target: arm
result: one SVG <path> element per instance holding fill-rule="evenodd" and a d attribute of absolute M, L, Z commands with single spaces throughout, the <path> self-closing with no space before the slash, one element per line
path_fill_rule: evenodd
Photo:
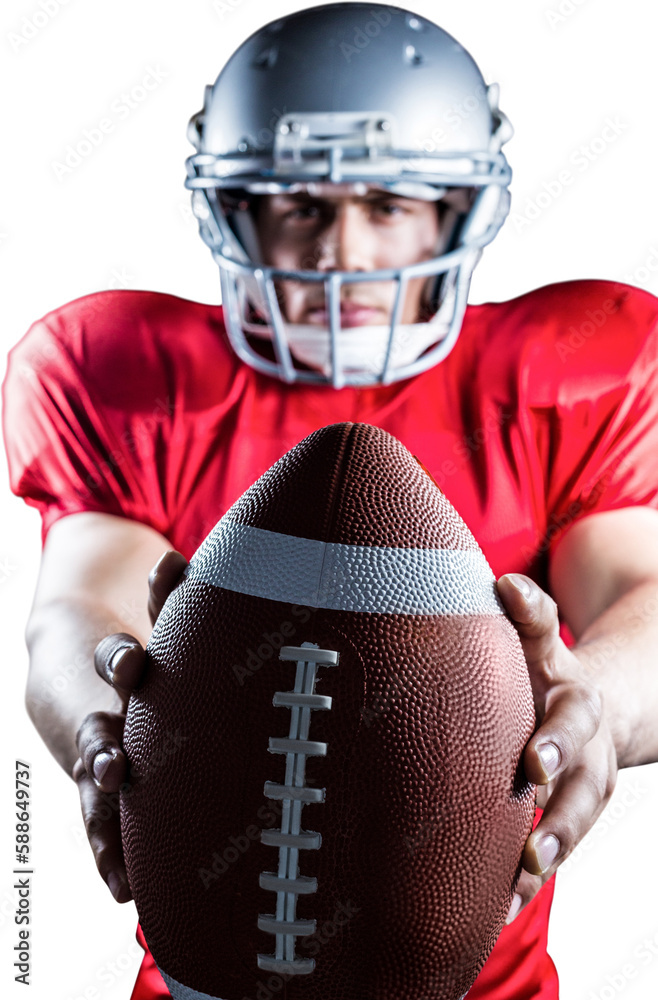
<path fill-rule="evenodd" d="M 160 560 L 149 577 L 149 569 L 169 546 L 165 538 L 143 524 L 106 514 L 80 513 L 58 520 L 49 533 L 44 551 L 37 589 L 27 629 L 30 665 L 26 696 L 27 710 L 50 751 L 78 785 L 85 827 L 100 872 L 118 901 L 130 899 L 121 846 L 117 794 L 126 775 L 126 761 L 121 746 L 127 700 L 141 673 L 144 660 L 143 647 L 162 602 L 186 561 L 175 552 Z"/>
<path fill-rule="evenodd" d="M 550 566 L 550 588 L 576 640 L 572 650 L 583 667 L 584 675 L 599 689 L 615 744 L 619 767 L 629 767 L 658 761 L 658 650 L 658 511 L 644 506 L 603 512 L 579 521 L 560 540 Z"/>
<path fill-rule="evenodd" d="M 110 712 L 120 710 L 121 699 L 93 670 L 93 654 L 97 643 L 110 633 L 129 633 L 145 643 L 150 631 L 147 607 L 149 570 L 160 555 L 170 546 L 164 537 L 143 524 L 106 514 L 82 513 L 60 519 L 50 531 L 44 549 L 35 596 L 26 631 L 30 660 L 26 697 L 28 713 L 51 752 L 70 775 L 77 757 L 76 733 L 84 717 L 91 711 L 104 710 Z"/>
<path fill-rule="evenodd" d="M 545 808 L 541 819 L 525 845 L 522 872 L 508 922 L 529 902 L 595 823 L 613 793 L 618 767 L 655 761 L 658 749 L 653 721 L 658 703 L 658 681 L 654 665 L 656 660 L 658 592 L 658 513 L 643 506 L 593 514 L 574 524 L 559 541 L 550 568 L 550 585 L 577 640 L 569 650 L 559 637 L 556 603 L 528 578 L 514 574 L 500 578 L 499 591 L 519 633 L 529 668 L 539 725 L 525 749 L 524 762 L 527 775 L 538 787 L 538 803 Z"/>

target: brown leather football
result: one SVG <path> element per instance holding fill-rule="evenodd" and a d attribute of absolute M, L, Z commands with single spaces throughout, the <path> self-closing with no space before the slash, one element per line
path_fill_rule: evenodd
<path fill-rule="evenodd" d="M 130 700 L 124 736 L 134 786 L 121 797 L 122 834 L 129 877 L 145 938 L 175 1000 L 460 1000 L 468 991 L 501 932 L 520 871 L 521 852 L 533 825 L 535 790 L 524 776 L 521 753 L 536 724 L 531 689 L 520 641 L 497 596 L 494 576 L 470 531 L 422 466 L 394 437 L 371 425 L 343 423 L 317 430 L 285 455 L 234 504 L 202 544 L 158 618 L 149 644 L 146 680 Z"/>

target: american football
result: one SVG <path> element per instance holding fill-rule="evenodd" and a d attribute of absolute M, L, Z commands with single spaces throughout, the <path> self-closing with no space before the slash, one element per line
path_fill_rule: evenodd
<path fill-rule="evenodd" d="M 121 824 L 128 875 L 146 940 L 174 1000 L 258 1000 L 266 995 L 301 1000 L 461 1000 L 470 989 L 502 930 L 521 868 L 522 849 L 532 827 L 536 792 L 523 773 L 522 753 L 535 725 L 532 692 L 520 641 L 497 596 L 495 578 L 473 536 L 421 463 L 396 439 L 374 425 L 342 423 L 321 428 L 284 455 L 236 501 L 197 550 L 182 580 L 165 603 L 148 644 L 146 678 L 129 703 L 124 742 L 131 768 L 131 787 L 121 795 Z"/>

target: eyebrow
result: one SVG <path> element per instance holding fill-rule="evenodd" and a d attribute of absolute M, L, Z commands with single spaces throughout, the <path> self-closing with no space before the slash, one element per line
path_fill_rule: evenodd
<path fill-rule="evenodd" d="M 356 195 L 348 196 L 353 200 L 366 201 L 373 202 L 387 200 L 395 200 L 406 201 L 411 200 L 400 195 L 385 191 L 370 191 L 363 195 Z M 325 202 L 329 202 L 333 200 L 319 195 L 312 195 L 307 192 L 295 192 L 293 193 L 283 192 L 277 197 L 290 201 L 310 203 Z"/>

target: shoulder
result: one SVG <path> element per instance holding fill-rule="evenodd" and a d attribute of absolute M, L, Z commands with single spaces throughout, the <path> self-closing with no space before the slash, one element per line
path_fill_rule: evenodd
<path fill-rule="evenodd" d="M 523 343 L 529 340 L 558 342 L 575 347 L 584 342 L 604 340 L 617 336 L 623 330 L 636 341 L 640 340 L 654 328 L 658 320 L 658 299 L 647 291 L 622 283 L 606 280 L 583 279 L 548 284 L 507 301 L 470 306 L 469 310 L 480 329 L 487 328 L 487 338 Z"/>
<path fill-rule="evenodd" d="M 554 396 L 558 386 L 587 383 L 589 389 L 602 391 L 623 384 L 634 370 L 654 366 L 658 356 L 658 298 L 639 288 L 613 281 L 586 279 L 549 284 L 507 301 L 468 307 L 473 341 L 477 346 L 479 362 L 506 379 L 521 380 L 539 396 Z"/>
<path fill-rule="evenodd" d="M 87 295 L 53 310 L 35 323 L 11 353 L 9 374 L 19 368 L 24 375 L 28 370 L 43 378 L 53 378 L 63 384 L 69 379 L 78 379 L 90 392 L 105 396 L 109 393 L 130 394 L 133 389 L 159 388 L 163 382 L 171 381 L 173 373 L 192 380 L 210 366 L 216 370 L 232 363 L 220 307 L 191 301 L 167 294 L 147 291 L 113 290 Z"/>
<path fill-rule="evenodd" d="M 154 344 L 164 348 L 173 344 L 182 349 L 189 340 L 189 333 L 219 340 L 224 332 L 221 308 L 158 292 L 125 290 L 113 290 L 90 294 L 56 308 L 34 323 L 17 348 L 29 348 L 47 341 L 57 344 L 73 358 L 92 360 L 87 353 L 91 347 L 103 357 L 111 357 L 113 353 L 128 351 L 131 356 L 148 350 L 149 345 Z"/>

